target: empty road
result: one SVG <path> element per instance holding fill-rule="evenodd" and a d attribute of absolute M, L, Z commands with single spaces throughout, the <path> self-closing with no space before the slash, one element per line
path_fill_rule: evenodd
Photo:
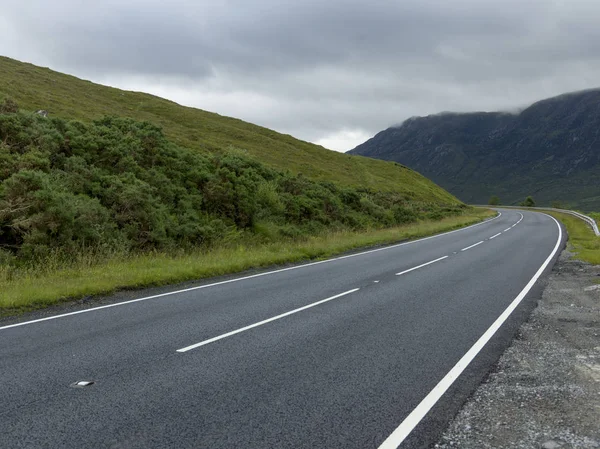
<path fill-rule="evenodd" d="M 501 215 L 482 224 L 429 238 L 324 261 L 267 272 L 199 283 L 187 289 L 138 292 L 132 301 L 111 303 L 98 308 L 62 310 L 62 315 L 35 314 L 0 323 L 0 448 L 72 448 L 95 447 L 128 448 L 362 448 L 429 447 L 467 396 L 489 370 L 539 296 L 544 272 L 550 270 L 564 243 L 565 233 L 553 218 L 540 213 L 501 209 Z"/>

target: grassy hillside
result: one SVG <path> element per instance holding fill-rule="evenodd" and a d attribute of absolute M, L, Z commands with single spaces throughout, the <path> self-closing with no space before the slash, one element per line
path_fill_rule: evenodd
<path fill-rule="evenodd" d="M 0 58 L 0 316 L 46 306 L 66 299 L 111 292 L 117 289 L 157 285 L 240 271 L 249 268 L 323 257 L 367 245 L 389 243 L 457 228 L 488 217 L 492 212 L 471 209 L 418 173 L 398 164 L 339 154 L 254 125 L 176 104 L 147 94 L 120 91 L 5 58 Z M 31 112 L 39 109 L 49 110 L 49 118 Z"/>
<path fill-rule="evenodd" d="M 55 118 L 45 118 L 35 114 L 15 112 L 17 105 L 8 101 L 0 104 L 0 261 L 14 258 L 17 265 L 46 259 L 49 254 L 60 254 L 71 260 L 76 253 L 121 253 L 180 250 L 211 246 L 233 240 L 270 242 L 344 229 L 362 230 L 395 226 L 425 218 L 437 219 L 462 212 L 462 205 L 442 206 L 433 202 L 406 201 L 401 194 L 346 187 L 272 169 L 250 157 L 233 152 L 206 154 L 179 147 L 165 138 L 161 129 L 148 122 L 137 122 L 132 119 L 108 117 L 87 124 Z"/>
<path fill-rule="evenodd" d="M 109 114 L 150 122 L 161 127 L 168 138 L 180 146 L 205 152 L 223 151 L 233 147 L 244 150 L 262 162 L 276 169 L 298 173 L 317 181 L 332 181 L 345 186 L 366 188 L 382 191 L 393 191 L 403 195 L 406 199 L 456 204 L 458 200 L 421 175 L 396 163 L 351 156 L 326 150 L 322 147 L 302 141 L 250 123 L 197 109 L 181 106 L 173 102 L 143 93 L 125 91 L 96 84 L 50 70 L 0 56 L 0 97 L 12 97 L 22 109 L 33 110 L 43 109 L 49 111 L 50 116 L 89 122 Z"/>

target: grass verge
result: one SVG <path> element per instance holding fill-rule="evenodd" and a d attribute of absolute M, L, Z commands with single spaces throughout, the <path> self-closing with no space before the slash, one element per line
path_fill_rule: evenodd
<path fill-rule="evenodd" d="M 561 221 L 565 226 L 569 235 L 568 246 L 569 250 L 576 254 L 577 259 L 594 264 L 600 264 L 600 237 L 597 237 L 589 226 L 582 220 L 568 214 L 560 213 L 552 211 L 543 211 Z M 598 221 L 599 214 L 588 214 Z"/>
<path fill-rule="evenodd" d="M 206 252 L 199 251 L 176 256 L 158 253 L 118 258 L 98 263 L 81 261 L 68 268 L 52 268 L 15 271 L 0 267 L 0 316 L 9 316 L 49 306 L 64 301 L 92 295 L 108 294 L 120 289 L 128 289 L 163 285 L 239 272 L 247 269 L 326 258 L 350 250 L 376 245 L 389 244 L 405 240 L 418 238 L 467 226 L 494 215 L 493 211 L 485 209 L 470 209 L 461 215 L 436 221 L 425 221 L 394 228 L 361 232 L 344 232 L 330 233 L 298 241 L 291 241 L 258 245 L 240 245 L 216 248 Z"/>

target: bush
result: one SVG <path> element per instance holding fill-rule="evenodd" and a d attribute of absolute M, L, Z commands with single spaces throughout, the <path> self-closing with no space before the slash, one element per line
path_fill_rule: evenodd
<path fill-rule="evenodd" d="M 492 195 L 488 202 L 488 205 L 501 205 L 499 197 L 495 195 Z"/>
<path fill-rule="evenodd" d="M 524 201 L 519 204 L 520 206 L 529 207 L 533 207 L 535 206 L 535 202 L 531 196 L 528 196 Z"/>
<path fill-rule="evenodd" d="M 212 245 L 254 236 L 259 241 L 301 237 L 320 233 L 327 229 L 361 229 L 407 223 L 426 217 L 440 218 L 460 212 L 458 207 L 444 208 L 437 204 L 415 204 L 392 192 L 374 192 L 364 189 L 341 188 L 330 182 L 314 182 L 303 176 L 273 170 L 237 151 L 220 154 L 200 154 L 178 147 L 167 140 L 159 128 L 149 123 L 114 117 L 106 117 L 88 124 L 21 113 L 2 113 L 0 117 L 0 248 L 3 260 L 41 260 L 47 255 L 105 251 L 148 251 Z M 15 106 L 5 101 L 1 108 L 14 110 Z"/>
<path fill-rule="evenodd" d="M 19 110 L 18 104 L 13 100 L 10 98 L 5 98 L 3 102 L 1 103 L 0 104 L 0 114 L 17 113 Z"/>

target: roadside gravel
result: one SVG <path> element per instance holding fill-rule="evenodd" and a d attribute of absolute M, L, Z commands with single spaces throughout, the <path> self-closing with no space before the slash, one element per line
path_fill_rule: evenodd
<path fill-rule="evenodd" d="M 594 266 L 574 259 L 566 249 L 561 255 L 550 276 L 542 297 L 528 322 L 524 323 L 513 343 L 503 355 L 494 369 L 463 407 L 435 447 L 442 449 L 458 448 L 465 449 L 518 449 L 522 448 L 563 449 L 583 449 L 600 448 L 600 283 L 600 266 Z"/>

